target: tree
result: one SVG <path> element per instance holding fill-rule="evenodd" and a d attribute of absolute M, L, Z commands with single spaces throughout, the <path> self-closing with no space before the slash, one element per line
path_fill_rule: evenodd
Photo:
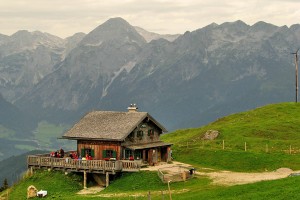
<path fill-rule="evenodd" d="M 8 181 L 6 177 L 3 182 L 3 186 L 1 187 L 0 188 L 0 192 L 1 192 L 7 189 L 8 187 L 9 189 Z"/>
<path fill-rule="evenodd" d="M 6 177 L 3 182 L 3 186 L 2 186 L 4 190 L 8 188 L 9 188 L 8 181 Z"/>

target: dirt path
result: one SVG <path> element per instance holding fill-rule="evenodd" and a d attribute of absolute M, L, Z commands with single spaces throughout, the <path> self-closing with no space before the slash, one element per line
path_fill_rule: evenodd
<path fill-rule="evenodd" d="M 288 176 L 292 173 L 295 172 L 290 169 L 286 168 L 281 168 L 271 172 L 251 173 L 238 172 L 226 171 L 218 171 L 210 172 L 209 169 L 196 171 L 196 174 L 209 177 L 213 182 L 213 184 L 224 185 L 235 185 L 251 183 L 257 182 L 265 180 L 272 180 L 284 178 Z M 159 169 L 160 168 L 165 168 L 170 167 L 169 170 L 173 170 L 171 169 L 177 170 L 175 166 L 192 167 L 192 166 L 184 163 L 176 162 L 175 161 L 171 164 L 166 164 L 145 168 L 141 170 L 148 170 L 155 171 Z"/>
<path fill-rule="evenodd" d="M 251 183 L 257 182 L 265 180 L 274 180 L 284 178 L 289 176 L 289 175 L 294 172 L 290 169 L 286 168 L 281 168 L 277 170 L 272 172 L 251 173 L 234 172 L 228 171 L 208 172 L 209 173 L 201 172 L 196 172 L 197 174 L 207 176 L 211 179 L 213 180 L 213 184 L 224 185 L 237 185 Z"/>
<path fill-rule="evenodd" d="M 201 170 L 196 171 L 196 175 L 206 176 L 213 180 L 213 184 L 230 186 L 231 185 L 237 185 L 257 182 L 267 180 L 272 180 L 284 178 L 295 172 L 288 168 L 281 168 L 271 172 L 251 173 L 238 172 L 226 171 L 212 171 L 212 169 L 206 169 L 202 168 L 205 170 Z M 159 169 L 167 169 L 170 171 L 178 172 L 178 167 L 183 167 L 192 168 L 192 166 L 188 164 L 174 161 L 170 164 L 165 163 L 155 166 L 150 166 L 146 168 L 140 169 L 143 171 L 156 171 Z M 97 186 L 81 190 L 78 194 L 95 194 L 105 189 Z M 128 194 L 117 194 L 120 196 Z M 103 197 L 106 195 L 99 195 Z M 111 194 L 107 195 L 111 197 Z"/>

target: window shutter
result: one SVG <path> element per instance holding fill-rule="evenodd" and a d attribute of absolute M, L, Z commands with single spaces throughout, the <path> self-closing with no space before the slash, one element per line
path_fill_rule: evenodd
<path fill-rule="evenodd" d="M 113 151 L 112 154 L 113 154 L 113 158 L 116 158 L 116 151 Z"/>
<path fill-rule="evenodd" d="M 95 157 L 94 149 L 91 149 L 91 156 L 94 157 Z"/>
<path fill-rule="evenodd" d="M 102 153 L 102 158 L 106 158 L 106 150 L 103 150 Z"/>
<path fill-rule="evenodd" d="M 85 157 L 85 151 L 83 147 L 81 150 L 81 157 Z"/>

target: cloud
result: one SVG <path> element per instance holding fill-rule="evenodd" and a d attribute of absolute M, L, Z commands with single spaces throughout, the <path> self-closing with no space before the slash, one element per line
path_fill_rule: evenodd
<path fill-rule="evenodd" d="M 222 1 L 216 0 L 184 0 L 121 0 L 100 1 L 98 0 L 68 0 L 64 1 L 58 0 L 16 0 L 12 1 L 0 1 L 0 13 L 1 33 L 9 35 L 21 29 L 25 29 L 30 31 L 39 30 L 63 37 L 70 36 L 77 32 L 83 32 L 87 33 L 110 18 L 115 17 L 122 17 L 133 25 L 139 26 L 147 30 L 162 33 L 183 33 L 188 30 L 192 31 L 207 25 L 213 22 L 220 24 L 224 22 L 241 20 L 251 25 L 259 21 L 265 21 L 279 26 L 297 24 L 300 17 L 300 1 L 296 0 L 276 0 L 272 1 L 266 0 L 251 0 L 247 1 L 233 0 Z"/>

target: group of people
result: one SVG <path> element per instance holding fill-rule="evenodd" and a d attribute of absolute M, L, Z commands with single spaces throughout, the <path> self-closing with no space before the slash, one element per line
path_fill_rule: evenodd
<path fill-rule="evenodd" d="M 86 155 L 85 157 L 81 157 L 81 155 L 79 155 L 78 157 L 77 152 L 70 152 L 67 156 L 66 154 L 66 158 L 68 158 L 76 160 L 91 160 L 93 159 L 91 155 L 87 154 Z M 61 147 L 61 149 L 54 152 L 54 151 L 50 153 L 50 157 L 60 158 L 64 158 L 65 157 L 65 153 L 63 149 Z"/>
<path fill-rule="evenodd" d="M 77 155 L 77 152 L 71 152 L 69 155 L 70 158 L 73 159 L 77 160 L 80 156 Z"/>
<path fill-rule="evenodd" d="M 50 157 L 61 158 L 63 158 L 65 154 L 63 149 L 61 147 L 61 149 L 54 152 L 52 152 L 50 153 Z"/>

